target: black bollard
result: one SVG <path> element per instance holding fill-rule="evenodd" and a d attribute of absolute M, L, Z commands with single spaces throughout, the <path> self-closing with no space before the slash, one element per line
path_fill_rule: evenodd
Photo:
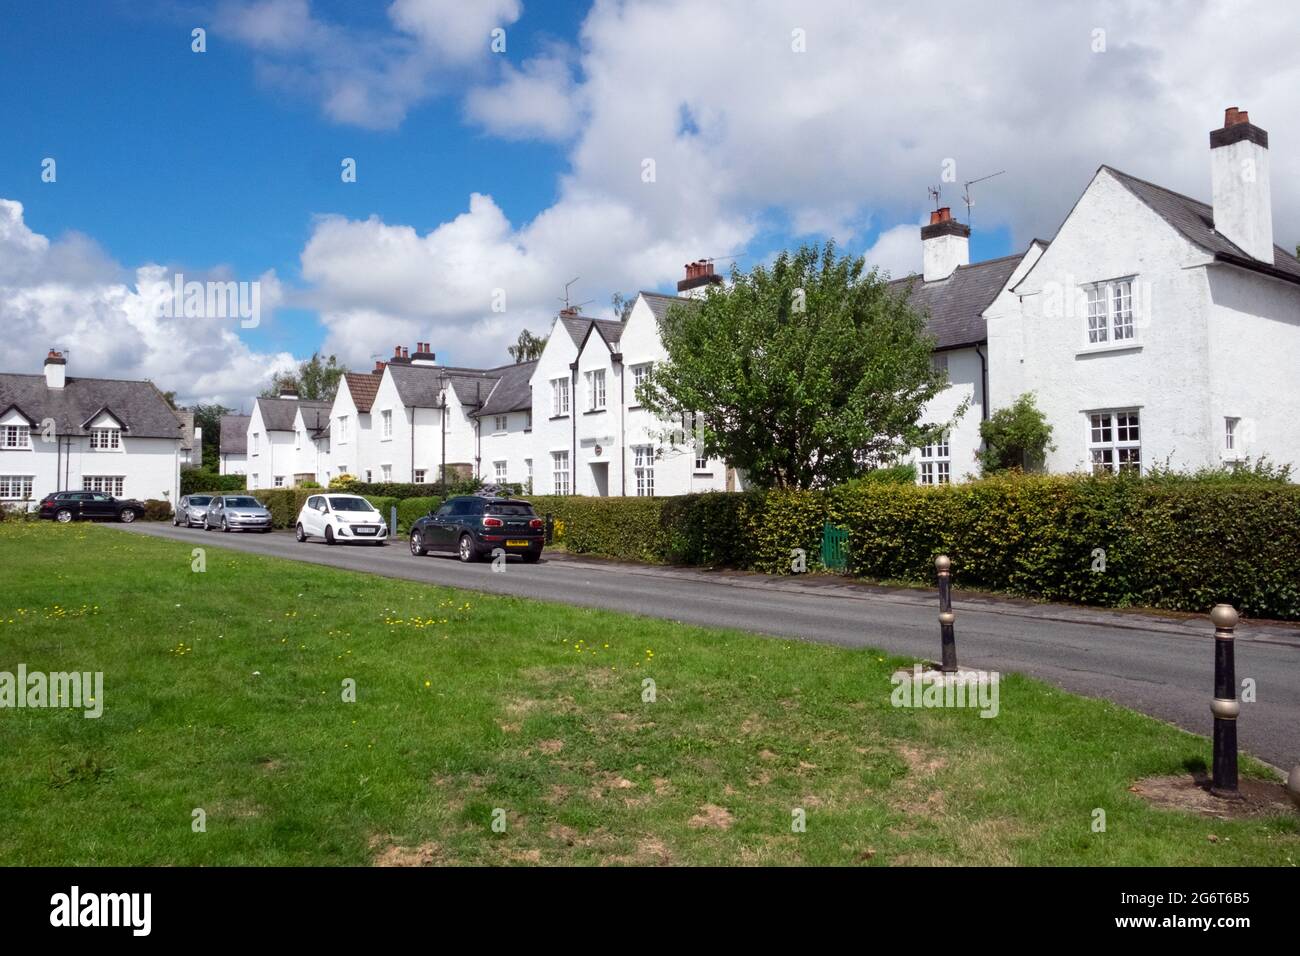
<path fill-rule="evenodd" d="M 547 546 L 553 544 L 554 526 L 552 513 L 546 513 L 544 520 L 544 542 Z"/>
<path fill-rule="evenodd" d="M 951 560 L 945 555 L 940 555 L 935 562 L 938 575 L 942 653 L 941 664 L 941 673 L 954 673 L 958 671 L 954 626 L 955 618 L 951 604 Z"/>
<path fill-rule="evenodd" d="M 1231 605 L 1217 604 L 1209 614 L 1215 627 L 1215 664 L 1214 697 L 1211 708 L 1214 717 L 1212 778 L 1211 793 L 1217 797 L 1238 798 L 1237 718 L 1240 712 L 1240 704 L 1237 698 L 1235 671 L 1234 629 L 1238 621 L 1238 614 Z"/>

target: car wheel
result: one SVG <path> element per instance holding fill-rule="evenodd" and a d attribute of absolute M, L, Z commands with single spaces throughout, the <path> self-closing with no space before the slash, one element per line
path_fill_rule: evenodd
<path fill-rule="evenodd" d="M 119 516 L 119 520 L 124 523 L 131 523 L 137 518 L 137 511 L 128 508 L 122 511 Z"/>
<path fill-rule="evenodd" d="M 413 556 L 423 556 L 428 553 L 423 541 L 421 532 L 417 529 L 412 531 L 410 539 L 410 550 Z"/>
<path fill-rule="evenodd" d="M 535 552 L 527 552 L 522 555 L 522 559 L 524 563 L 535 564 L 539 562 L 541 555 L 541 551 Z"/>
<path fill-rule="evenodd" d="M 336 541 L 331 527 L 327 526 L 325 532 L 325 541 L 327 545 L 335 545 Z"/>
<path fill-rule="evenodd" d="M 301 543 L 307 541 L 307 536 L 301 523 L 297 523 L 295 530 L 295 537 L 297 541 Z"/>
<path fill-rule="evenodd" d="M 223 516 L 221 520 L 221 531 L 224 533 L 229 533 L 230 529 L 227 519 Z"/>
<path fill-rule="evenodd" d="M 174 527 L 178 527 L 180 522 L 178 513 L 174 513 L 173 518 L 173 523 L 172 521 Z"/>
<path fill-rule="evenodd" d="M 71 511 L 67 509 L 60 509 L 56 514 L 56 520 L 60 523 L 68 523 L 72 521 L 73 515 Z"/>
<path fill-rule="evenodd" d="M 476 561 L 478 556 L 475 550 L 471 536 L 467 532 L 460 537 L 458 547 L 458 556 L 460 561 L 467 563 Z"/>

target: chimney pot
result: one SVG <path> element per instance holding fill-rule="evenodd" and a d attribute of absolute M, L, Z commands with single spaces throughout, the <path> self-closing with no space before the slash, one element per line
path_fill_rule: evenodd
<path fill-rule="evenodd" d="M 1248 111 L 1241 110 L 1237 107 L 1230 107 L 1225 110 L 1225 114 L 1224 127 L 1228 127 L 1243 123 L 1249 123 L 1249 116 Z"/>
<path fill-rule="evenodd" d="M 394 353 L 393 358 L 401 358 L 401 346 L 397 344 L 394 348 Z"/>

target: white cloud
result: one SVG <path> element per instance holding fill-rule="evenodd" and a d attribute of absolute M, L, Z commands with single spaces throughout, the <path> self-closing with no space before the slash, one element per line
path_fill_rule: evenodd
<path fill-rule="evenodd" d="M 49 347 L 69 348 L 69 374 L 76 376 L 152 379 L 163 391 L 176 391 L 180 400 L 218 400 L 237 407 L 259 391 L 275 371 L 296 364 L 289 353 L 263 354 L 253 352 L 237 334 L 238 320 L 165 317 L 157 307 L 159 283 L 172 283 L 173 271 L 153 263 L 129 271 L 116 264 L 88 238 L 74 235 L 53 241 L 31 230 L 25 222 L 21 203 L 0 198 L 0 325 L 6 332 L 0 340 L 0 369 L 39 372 L 42 358 Z M 264 317 L 281 302 L 284 294 L 273 271 L 260 277 Z M 185 273 L 186 280 L 234 279 L 222 269 L 203 274 Z"/>
<path fill-rule="evenodd" d="M 867 267 L 875 266 L 893 278 L 902 278 L 921 271 L 922 255 L 919 225 L 905 223 L 880 232 L 873 245 L 864 253 Z"/>
<path fill-rule="evenodd" d="M 374 129 L 397 127 L 412 107 L 449 89 L 488 60 L 491 29 L 515 23 L 522 11 L 518 0 L 396 0 L 387 9 L 388 28 L 363 30 L 322 19 L 314 15 L 308 0 L 226 0 L 218 8 L 214 29 L 256 51 L 258 75 L 266 84 L 319 100 L 325 115 L 334 121 Z"/>
<path fill-rule="evenodd" d="M 501 78 L 494 85 L 474 87 L 466 96 L 466 112 L 468 117 L 492 133 L 506 139 L 525 139 L 564 140 L 575 132 L 580 116 L 570 68 L 562 54 L 554 53 L 528 60 L 517 70 L 507 62 L 503 66 Z"/>

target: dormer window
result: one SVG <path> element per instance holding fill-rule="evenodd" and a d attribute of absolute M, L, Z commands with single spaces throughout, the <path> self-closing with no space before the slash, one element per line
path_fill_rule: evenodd
<path fill-rule="evenodd" d="M 121 442 L 121 429 L 110 427 L 98 427 L 91 429 L 90 437 L 90 447 L 95 450 L 116 450 L 120 448 Z"/>
<path fill-rule="evenodd" d="M 31 449 L 30 426 L 26 425 L 6 425 L 0 431 L 0 442 L 5 450 L 27 450 Z"/>

